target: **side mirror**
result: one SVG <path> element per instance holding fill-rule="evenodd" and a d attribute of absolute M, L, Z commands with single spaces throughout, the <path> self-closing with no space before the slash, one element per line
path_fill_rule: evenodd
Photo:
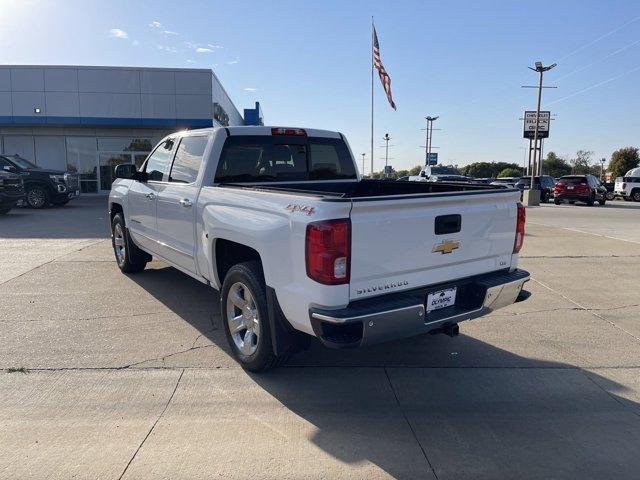
<path fill-rule="evenodd" d="M 115 177 L 125 179 L 134 179 L 135 175 L 138 173 L 135 165 L 131 164 L 120 164 L 115 167 Z"/>

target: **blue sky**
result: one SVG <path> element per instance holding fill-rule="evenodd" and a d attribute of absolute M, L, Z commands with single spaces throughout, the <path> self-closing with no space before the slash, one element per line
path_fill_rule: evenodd
<path fill-rule="evenodd" d="M 594 150 L 594 158 L 608 157 L 618 147 L 640 144 L 640 10 L 640 2 L 565 0 L 529 2 L 519 1 L 238 1 L 21 1 L 0 0 L 0 64 L 61 64 L 213 68 L 240 110 L 260 100 L 268 124 L 316 127 L 342 131 L 348 137 L 355 155 L 366 152 L 369 159 L 370 85 L 370 18 L 375 17 L 384 65 L 391 76 L 397 111 L 389 109 L 377 76 L 375 86 L 376 116 L 376 170 L 384 164 L 382 135 L 387 131 L 393 136 L 390 164 L 403 169 L 423 162 L 424 115 L 440 115 L 433 138 L 443 162 L 463 165 L 475 161 L 522 161 L 525 151 L 520 118 L 524 109 L 535 109 L 535 91 L 519 87 L 536 83 L 536 75 L 525 67 L 538 60 L 559 65 L 546 76 L 545 84 L 560 87 L 544 91 L 543 104 L 556 114 L 545 149 L 569 156 L 579 149 Z"/>

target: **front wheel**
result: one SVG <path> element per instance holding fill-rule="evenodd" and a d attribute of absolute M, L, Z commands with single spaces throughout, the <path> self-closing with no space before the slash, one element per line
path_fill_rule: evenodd
<path fill-rule="evenodd" d="M 556 198 L 554 198 L 554 203 L 555 205 L 559 205 L 561 204 L 561 200 L 560 200 Z"/>
<path fill-rule="evenodd" d="M 227 339 L 235 358 L 244 369 L 255 372 L 262 372 L 273 368 L 284 360 L 284 356 L 278 356 L 274 354 L 271 336 L 271 330 L 263 276 L 260 262 L 253 261 L 237 264 L 230 268 L 224 280 L 220 296 L 221 304 L 221 315 Z"/>
<path fill-rule="evenodd" d="M 632 193 L 632 197 L 633 201 L 640 202 L 640 191 L 637 190 Z"/>
<path fill-rule="evenodd" d="M 50 197 L 49 192 L 46 187 L 35 185 L 28 188 L 26 192 L 26 201 L 28 205 L 32 208 L 36 209 L 40 209 L 44 208 L 48 206 L 50 202 Z"/>
<path fill-rule="evenodd" d="M 119 213 L 114 216 L 112 223 L 112 244 L 117 264 L 120 269 L 123 273 L 134 273 L 143 271 L 150 256 L 141 250 L 130 240 L 128 231 L 125 225 L 123 214 Z"/>

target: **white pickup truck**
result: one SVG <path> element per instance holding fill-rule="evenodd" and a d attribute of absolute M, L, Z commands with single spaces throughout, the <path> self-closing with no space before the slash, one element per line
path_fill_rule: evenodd
<path fill-rule="evenodd" d="M 625 176 L 616 178 L 614 188 L 614 194 L 620 196 L 627 201 L 634 200 L 632 201 L 640 202 L 640 168 L 635 168 L 626 172 Z"/>
<path fill-rule="evenodd" d="M 235 358 L 246 369 L 260 372 L 279 364 L 298 344 L 299 337 L 315 336 L 327 347 L 342 348 L 357 347 L 430 332 L 457 334 L 459 321 L 475 318 L 530 296 L 522 289 L 530 274 L 516 267 L 524 236 L 525 211 L 518 190 L 486 185 L 409 182 L 361 179 L 347 142 L 341 133 L 311 129 L 271 127 L 217 127 L 175 133 L 161 140 L 138 172 L 133 165 L 119 165 L 109 199 L 113 249 L 119 268 L 126 273 L 140 272 L 154 256 L 219 291 L 222 323 Z"/>

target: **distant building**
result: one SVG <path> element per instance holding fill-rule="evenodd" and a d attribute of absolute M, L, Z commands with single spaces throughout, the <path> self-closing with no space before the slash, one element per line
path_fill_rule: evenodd
<path fill-rule="evenodd" d="M 141 164 L 157 141 L 172 131 L 221 125 L 244 125 L 245 120 L 231 100 L 213 71 L 206 69 L 181 69 L 77 66 L 0 66 L 0 153 L 18 154 L 42 167 L 79 172 L 81 177 L 81 191 L 85 193 L 109 192 L 115 166 L 124 163 Z M 255 109 L 248 109 L 251 125 L 258 119 L 262 123 L 262 115 L 258 101 Z"/>

